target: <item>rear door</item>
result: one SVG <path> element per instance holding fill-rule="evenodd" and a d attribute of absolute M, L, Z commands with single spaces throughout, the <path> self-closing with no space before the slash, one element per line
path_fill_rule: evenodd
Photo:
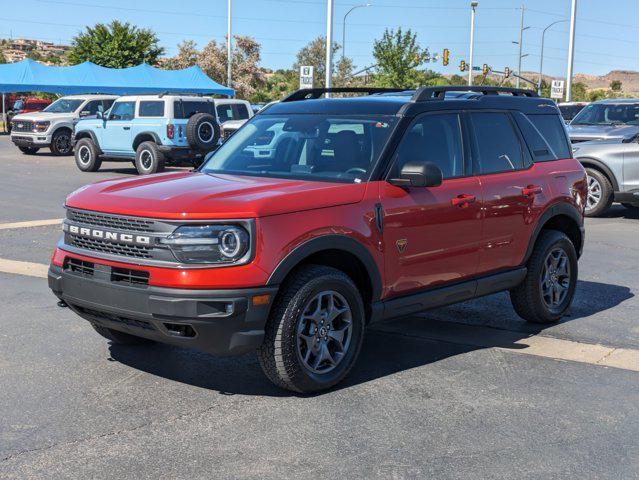
<path fill-rule="evenodd" d="M 112 106 L 108 117 L 104 124 L 104 129 L 102 139 L 102 150 L 109 153 L 118 154 L 130 153 L 132 150 L 132 140 L 131 127 L 135 112 L 135 106 L 136 102 L 132 100 L 115 101 Z"/>
<path fill-rule="evenodd" d="M 389 287 L 387 294 L 394 296 L 406 294 L 444 283 L 467 279 L 476 273 L 481 242 L 481 187 L 478 179 L 472 175 L 470 165 L 466 160 L 467 144 L 463 138 L 463 116 L 456 112 L 425 114 L 416 118 L 405 134 L 394 157 L 388 178 L 396 177 L 406 161 L 433 162 L 441 168 L 444 176 L 443 183 L 437 187 L 403 189 L 386 182 L 381 183 L 380 198 L 383 214 L 383 230 L 386 276 Z"/>
<path fill-rule="evenodd" d="M 543 208 L 550 193 L 546 176 L 538 172 L 532 161 L 531 154 L 511 114 L 507 112 L 468 112 L 470 127 L 473 163 L 473 169 L 481 184 L 484 215 L 482 243 L 478 270 L 479 274 L 516 267 L 520 264 L 527 249 L 538 214 Z"/>

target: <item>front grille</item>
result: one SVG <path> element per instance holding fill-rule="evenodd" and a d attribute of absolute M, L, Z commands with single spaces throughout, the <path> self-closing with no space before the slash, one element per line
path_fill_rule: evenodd
<path fill-rule="evenodd" d="M 151 258 L 152 251 L 151 247 L 112 242 L 71 234 L 67 234 L 66 237 L 69 245 L 74 247 L 108 254 L 117 255 L 134 258 Z"/>
<path fill-rule="evenodd" d="M 34 123 L 31 121 L 26 121 L 14 120 L 13 123 L 12 127 L 12 131 L 21 132 L 32 132 L 34 127 Z"/>
<path fill-rule="evenodd" d="M 68 271 L 84 276 L 88 277 L 92 277 L 94 275 L 95 267 L 94 263 L 70 257 L 66 257 L 63 268 Z"/>
<path fill-rule="evenodd" d="M 67 209 L 67 218 L 74 221 L 81 223 L 98 226 L 126 230 L 144 232 L 150 232 L 154 230 L 155 221 L 132 217 L 125 217 L 85 211 L 73 209 Z"/>
<path fill-rule="evenodd" d="M 124 268 L 112 267 L 111 270 L 111 282 L 145 286 L 149 284 L 149 271 L 128 269 Z"/>

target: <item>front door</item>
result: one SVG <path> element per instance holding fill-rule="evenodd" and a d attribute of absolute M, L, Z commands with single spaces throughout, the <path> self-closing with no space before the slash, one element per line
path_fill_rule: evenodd
<path fill-rule="evenodd" d="M 443 172 L 443 182 L 439 187 L 412 188 L 404 189 L 382 181 L 380 192 L 383 215 L 383 233 L 385 257 L 385 271 L 388 285 L 385 295 L 392 296 L 407 294 L 444 283 L 459 281 L 472 277 L 476 273 L 479 257 L 482 219 L 481 202 L 481 187 L 478 179 L 472 176 L 468 163 L 465 159 L 461 116 L 456 113 L 430 113 L 418 117 L 408 129 L 397 150 L 388 178 L 396 177 L 404 163 L 419 161 L 435 163 Z"/>
<path fill-rule="evenodd" d="M 135 101 L 119 101 L 114 103 L 110 110 L 108 118 L 104 123 L 101 148 L 104 152 L 115 154 L 129 153 L 132 149 L 132 140 L 131 127 L 134 116 L 135 108 Z"/>

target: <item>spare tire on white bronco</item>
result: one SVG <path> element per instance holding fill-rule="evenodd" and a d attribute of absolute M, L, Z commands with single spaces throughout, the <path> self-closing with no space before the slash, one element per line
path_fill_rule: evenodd
<path fill-rule="evenodd" d="M 220 127 L 216 119 L 213 115 L 206 113 L 195 113 L 188 121 L 186 128 L 186 137 L 189 144 L 192 148 L 198 149 L 204 151 L 209 151 L 214 149 L 217 145 L 221 131 Z"/>

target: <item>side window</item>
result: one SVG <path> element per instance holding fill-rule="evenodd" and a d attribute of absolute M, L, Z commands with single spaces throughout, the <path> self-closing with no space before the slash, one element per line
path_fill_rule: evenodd
<path fill-rule="evenodd" d="M 507 114 L 501 113 L 486 112 L 480 113 L 470 113 L 472 125 L 471 129 L 475 139 L 476 152 L 473 159 L 474 169 L 477 173 L 486 174 L 522 169 L 524 165 L 523 157 L 524 153 L 520 140 Z"/>
<path fill-rule="evenodd" d="M 233 119 L 232 105 L 228 104 L 226 105 L 218 105 L 216 108 L 218 118 L 220 123 L 222 123 Z"/>
<path fill-rule="evenodd" d="M 140 101 L 139 106 L 139 117 L 164 117 L 164 101 Z"/>
<path fill-rule="evenodd" d="M 249 117 L 249 113 L 247 108 L 245 104 L 236 104 L 236 111 L 235 116 L 234 114 L 235 119 L 248 119 Z"/>
<path fill-rule="evenodd" d="M 114 102 L 114 100 L 112 99 L 106 99 L 102 101 L 103 108 L 102 111 L 105 112 L 110 109 Z"/>
<path fill-rule="evenodd" d="M 432 162 L 442 170 L 444 179 L 464 175 L 462 139 L 460 119 L 459 114 L 447 113 L 445 114 L 427 114 L 415 120 L 403 137 L 395 155 L 393 166 L 390 173 L 390 178 L 398 176 L 404 164 L 408 162 Z"/>
<path fill-rule="evenodd" d="M 515 112 L 513 116 L 524 138 L 525 142 L 532 153 L 534 163 L 535 162 L 539 162 L 555 160 L 557 159 L 555 152 L 535 126 L 526 115 L 520 112 Z"/>
<path fill-rule="evenodd" d="M 135 107 L 135 102 L 121 101 L 123 102 L 115 102 L 112 107 L 109 118 L 109 120 L 129 120 L 133 119 Z"/>
<path fill-rule="evenodd" d="M 553 150 L 556 156 L 561 159 L 568 158 L 572 156 L 564 125 L 559 116 L 555 114 L 549 115 L 533 114 L 528 116 L 529 119 L 535 126 Z"/>
<path fill-rule="evenodd" d="M 83 108 L 82 107 L 81 114 L 89 116 L 96 115 L 99 110 L 99 105 L 100 107 L 101 101 L 99 100 L 89 101 Z"/>

